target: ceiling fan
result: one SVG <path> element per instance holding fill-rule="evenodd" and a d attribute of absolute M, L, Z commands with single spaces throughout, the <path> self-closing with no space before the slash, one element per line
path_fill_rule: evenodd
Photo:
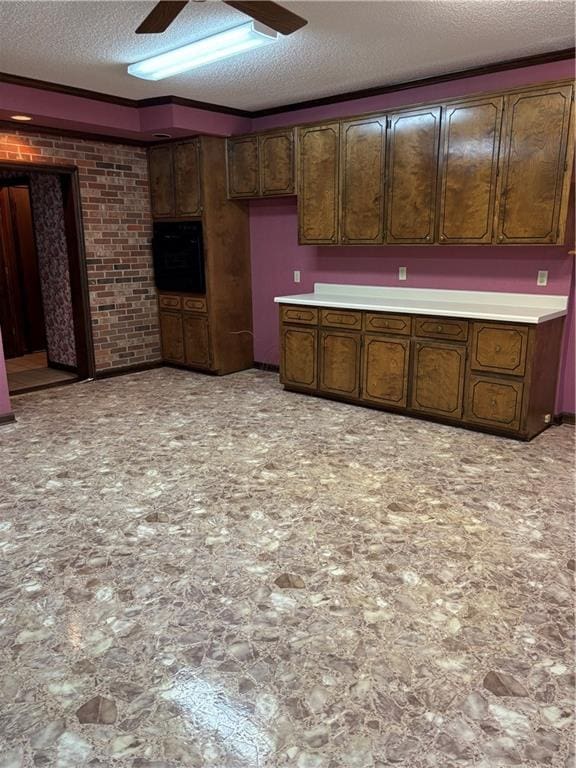
<path fill-rule="evenodd" d="M 228 5 L 283 35 L 291 34 L 307 24 L 306 20 L 276 3 L 265 0 L 222 0 Z M 179 1 L 167 0 L 160 0 L 136 30 L 137 34 L 155 34 L 164 32 L 172 23 L 187 4 L 188 0 Z"/>

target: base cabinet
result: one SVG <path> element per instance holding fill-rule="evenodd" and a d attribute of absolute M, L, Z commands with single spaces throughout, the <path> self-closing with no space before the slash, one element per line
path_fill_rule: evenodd
<path fill-rule="evenodd" d="M 189 313 L 184 313 L 183 318 L 183 329 L 184 339 L 185 361 L 187 364 L 204 368 L 210 368 L 211 359 L 210 352 L 210 343 L 207 317 Z"/>
<path fill-rule="evenodd" d="M 360 358 L 361 338 L 360 334 L 336 330 L 321 330 L 320 335 L 320 389 L 325 392 L 357 398 L 359 394 L 360 372 Z"/>
<path fill-rule="evenodd" d="M 391 337 L 366 334 L 364 338 L 363 370 L 362 383 L 362 399 L 376 403 L 397 407 L 405 407 L 407 403 L 409 352 L 410 341 Z"/>
<path fill-rule="evenodd" d="M 280 378 L 286 388 L 420 417 L 523 439 L 531 439 L 552 423 L 563 326 L 563 317 L 532 326 L 493 321 L 487 322 L 460 318 L 430 317 L 287 304 L 280 306 L 281 359 Z"/>
<path fill-rule="evenodd" d="M 292 326 L 284 326 L 282 330 L 281 345 L 281 381 L 285 384 L 307 389 L 316 389 L 317 383 L 317 344 L 318 332 L 316 328 Z"/>
<path fill-rule="evenodd" d="M 417 342 L 413 345 L 413 363 L 411 407 L 415 410 L 460 420 L 462 413 L 464 376 L 466 357 L 466 348 L 462 345 L 440 343 L 432 341 Z"/>
<path fill-rule="evenodd" d="M 182 319 L 180 311 L 171 311 L 161 310 L 159 315 L 160 323 L 162 354 L 163 359 L 168 362 L 181 363 L 185 363 Z"/>

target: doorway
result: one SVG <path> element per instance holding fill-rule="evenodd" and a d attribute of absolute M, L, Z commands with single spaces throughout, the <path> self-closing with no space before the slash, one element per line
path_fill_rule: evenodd
<path fill-rule="evenodd" d="M 78 184 L 75 169 L 48 168 L 19 163 L 15 164 L 0 164 L 0 327 L 3 339 L 10 395 L 72 382 L 93 377 L 94 367 L 88 305 L 86 272 L 81 225 Z"/>

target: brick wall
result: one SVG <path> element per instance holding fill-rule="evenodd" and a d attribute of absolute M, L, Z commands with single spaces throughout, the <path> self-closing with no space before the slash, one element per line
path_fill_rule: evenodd
<path fill-rule="evenodd" d="M 88 276 L 96 371 L 160 360 L 159 332 L 150 243 L 152 230 L 145 149 L 126 145 L 104 143 L 38 134 L 0 131 L 0 161 L 24 161 L 57 165 L 73 165 L 78 167 Z"/>

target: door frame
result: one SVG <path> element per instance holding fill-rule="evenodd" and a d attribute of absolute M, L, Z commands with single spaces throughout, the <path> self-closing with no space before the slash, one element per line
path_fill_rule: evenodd
<path fill-rule="evenodd" d="M 21 174 L 20 181 L 26 178 L 28 173 L 43 173 L 58 176 L 61 184 L 63 202 L 65 234 L 67 247 L 77 365 L 77 374 L 79 379 L 95 378 L 95 364 L 90 307 L 87 269 L 78 167 L 73 165 L 55 165 L 32 163 L 24 161 L 0 161 L 0 172 L 5 171 L 17 172 Z M 5 179 L 9 184 L 14 179 Z"/>

